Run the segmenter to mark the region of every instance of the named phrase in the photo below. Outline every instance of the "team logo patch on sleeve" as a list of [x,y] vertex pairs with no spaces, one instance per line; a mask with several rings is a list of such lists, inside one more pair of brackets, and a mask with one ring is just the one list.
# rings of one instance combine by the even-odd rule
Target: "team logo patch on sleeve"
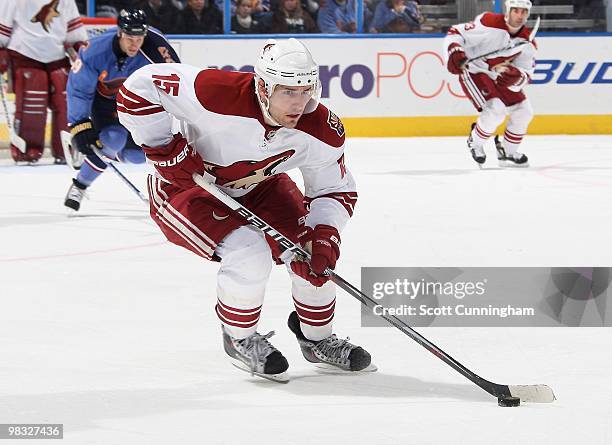
[[337,133],[339,137],[343,137],[345,133],[344,127],[338,116],[336,115],[331,111],[329,111],[328,119],[327,121],[331,128]]

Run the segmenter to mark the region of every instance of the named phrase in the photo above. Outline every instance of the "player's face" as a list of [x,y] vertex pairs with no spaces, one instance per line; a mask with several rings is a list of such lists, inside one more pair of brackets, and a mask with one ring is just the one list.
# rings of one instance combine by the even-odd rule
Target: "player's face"
[[279,123],[284,127],[289,128],[294,128],[297,124],[304,111],[306,105],[313,95],[314,91],[314,87],[310,86],[304,86],[298,87],[277,85],[269,100],[270,101],[269,110],[270,115]]
[[529,16],[529,10],[525,8],[510,8],[508,16],[508,26],[515,28],[519,28],[523,26],[526,22]]
[[134,57],[138,52],[142,46],[144,42],[145,36],[137,36],[121,33],[119,40],[119,44],[122,51],[129,57]]

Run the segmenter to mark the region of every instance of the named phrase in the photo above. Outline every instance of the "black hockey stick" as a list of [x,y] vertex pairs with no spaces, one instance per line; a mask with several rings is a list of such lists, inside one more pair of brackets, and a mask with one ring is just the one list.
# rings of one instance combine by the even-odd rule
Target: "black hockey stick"
[[93,148],[94,153],[108,165],[117,175],[145,204],[150,203],[148,199],[132,182],[117,168],[112,160],[104,155],[100,149]]
[[[555,397],[551,388],[546,385],[504,385],[491,382],[479,376],[464,366],[397,317],[380,314],[377,315],[392,325],[488,393],[498,398],[500,405],[509,398],[516,398],[523,402],[533,402],[548,403],[554,401]],[[310,254],[287,238],[259,217],[221,190],[215,185],[208,182],[201,176],[194,174],[193,179],[201,187],[243,217],[251,224],[274,239],[282,249],[303,257],[310,261]],[[371,309],[378,303],[345,280],[331,269],[327,269],[326,273],[334,283],[359,301],[365,306]]]

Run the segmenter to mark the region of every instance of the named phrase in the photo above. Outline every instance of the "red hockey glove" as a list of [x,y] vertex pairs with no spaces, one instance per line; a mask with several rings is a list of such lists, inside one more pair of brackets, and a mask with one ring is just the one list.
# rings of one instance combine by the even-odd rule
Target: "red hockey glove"
[[0,48],[0,74],[6,73],[8,69],[9,59],[8,52],[6,48]]
[[498,86],[507,88],[513,86],[518,85],[523,79],[524,74],[516,67],[511,65],[507,65],[502,73],[498,77],[496,81]]
[[292,271],[318,288],[330,279],[322,274],[327,268],[334,269],[338,258],[340,254],[340,236],[337,229],[331,226],[319,224],[313,229],[307,226],[302,233],[298,235],[298,241],[305,249],[311,252],[311,260],[310,264],[304,261],[292,261],[291,266]]
[[197,172],[201,176],[204,172],[204,164],[202,158],[180,133],[176,133],[171,142],[164,146],[156,147],[150,147],[143,145],[143,150],[146,156],[154,165],[159,174],[166,180],[183,189],[189,189],[196,185],[192,178],[193,174]]
[[462,72],[467,58],[463,48],[458,43],[454,43],[449,46],[448,51],[448,57],[447,68],[449,72],[456,75],[460,75]]

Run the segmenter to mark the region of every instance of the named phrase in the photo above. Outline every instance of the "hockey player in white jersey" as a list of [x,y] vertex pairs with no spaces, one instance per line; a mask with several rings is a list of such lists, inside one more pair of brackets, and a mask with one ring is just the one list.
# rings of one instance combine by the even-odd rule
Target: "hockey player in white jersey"
[[[335,268],[340,252],[340,233],[352,215],[357,198],[355,183],[344,162],[345,132],[340,119],[319,102],[321,88],[316,64],[307,48],[294,38],[284,41],[268,40],[255,66],[255,74],[196,68],[185,64],[152,65],[139,69],[126,80],[117,97],[119,118],[156,168],[157,174],[148,180],[152,217],[169,240],[208,260],[219,261],[216,312],[221,323],[224,348],[236,366],[271,380],[287,381],[288,362],[269,341],[271,334],[260,335],[257,331],[267,281],[274,263],[280,264],[282,253],[276,243],[194,183],[192,177],[194,173],[202,174],[289,238],[312,251],[311,263],[283,257],[292,281],[291,292],[295,309],[288,321],[307,361],[348,371],[375,370],[367,351],[331,334],[335,307],[335,287],[322,272],[328,267]],[[285,172],[300,168],[304,180],[305,197]]]
[[[492,136],[508,114],[509,118],[502,142],[495,138],[499,162],[503,166],[528,166],[528,157],[518,150],[533,115],[532,106],[522,90],[529,82],[534,69],[536,48],[535,42],[531,42],[498,52],[497,50],[509,47],[513,43],[524,43],[529,40],[530,32],[525,25],[532,5],[530,0],[505,0],[505,14],[485,13],[477,16],[473,22],[456,25],[450,28],[444,42],[447,55],[447,69],[453,74],[458,75],[463,90],[480,114],[468,138],[467,144],[474,160],[480,165],[487,161],[483,145]],[[489,56],[466,63],[471,59],[490,53],[494,53]]]
[[10,61],[10,78],[15,94],[16,107],[14,123],[16,133],[26,141],[26,152],[22,152],[11,144],[11,155],[15,161],[36,162],[42,155],[44,148],[45,130],[47,119],[47,107],[51,108],[51,151],[56,163],[65,163],[60,133],[67,128],[66,84],[68,78],[69,62],[65,55],[66,48],[71,47],[77,50],[87,41],[87,35],[82,23],[74,0],[0,0],[0,75],[8,70]]

